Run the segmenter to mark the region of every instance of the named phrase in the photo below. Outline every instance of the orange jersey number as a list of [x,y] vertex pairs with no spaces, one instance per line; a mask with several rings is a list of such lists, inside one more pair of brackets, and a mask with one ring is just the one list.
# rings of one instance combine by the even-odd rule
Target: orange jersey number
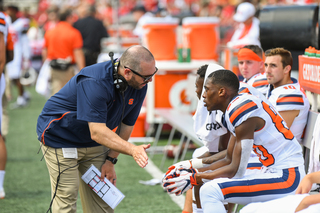
[[[272,122],[274,123],[276,128],[286,139],[291,140],[295,137],[294,136],[287,126],[281,116],[272,108],[267,104],[263,101],[262,104],[264,109],[268,114],[271,118]],[[253,145],[253,149],[254,151],[259,157],[260,162],[265,166],[270,166],[274,164],[275,160],[272,154],[270,154],[266,148],[264,146],[260,145]]]
[[287,126],[286,126],[285,122],[279,114],[272,108],[267,104],[264,102],[262,102],[263,107],[266,112],[268,113],[271,118],[277,129],[286,139],[291,140],[295,137],[294,136]]
[[266,148],[261,145],[253,145],[253,150],[258,156],[260,161],[263,165],[267,167],[268,166],[270,166],[274,164],[275,160],[272,154],[269,154]]

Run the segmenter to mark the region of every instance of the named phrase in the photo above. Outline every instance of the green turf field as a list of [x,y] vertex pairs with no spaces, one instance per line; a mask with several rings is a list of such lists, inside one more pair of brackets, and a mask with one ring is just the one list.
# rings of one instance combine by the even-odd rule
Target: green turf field
[[[35,93],[33,86],[26,89],[31,93],[32,97],[29,106],[21,109],[17,109],[9,110],[10,122],[10,128],[6,140],[8,157],[5,180],[4,184],[6,195],[5,199],[0,200],[0,213],[45,213],[49,207],[50,199],[50,186],[49,177],[45,163],[45,160],[41,161],[42,153],[37,154],[39,147],[36,134],[36,124],[37,118],[45,102],[45,98]],[[180,207],[172,201],[159,185],[153,186],[141,185],[138,180],[149,180],[153,177],[138,166],[132,158],[128,156],[120,155],[116,168],[118,178],[117,183],[117,187],[123,192],[126,197],[117,207],[115,212],[122,213],[144,213],[163,212],[170,213],[181,212]],[[161,155],[155,155],[153,159],[155,165],[160,166]],[[167,160],[164,168],[171,165],[172,160]],[[78,212],[82,212],[80,200],[78,202]],[[158,143],[164,145],[167,141],[164,139]],[[16,96],[15,91],[13,91],[14,101]]]

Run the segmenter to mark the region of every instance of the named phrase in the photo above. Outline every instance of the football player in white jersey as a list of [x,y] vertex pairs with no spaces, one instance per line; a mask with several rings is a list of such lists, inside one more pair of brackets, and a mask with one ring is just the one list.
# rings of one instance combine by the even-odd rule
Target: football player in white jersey
[[[168,193],[174,193],[179,195],[196,185],[202,184],[200,191],[200,199],[203,212],[226,212],[223,202],[244,204],[274,199],[290,194],[294,194],[299,183],[305,174],[301,147],[291,132],[286,126],[285,122],[273,107],[254,95],[248,94],[238,94],[239,82],[237,77],[233,72],[226,70],[219,70],[209,75],[208,79],[205,84],[205,91],[203,95],[204,101],[208,110],[220,110],[224,113],[223,120],[224,126],[228,128],[234,139],[229,141],[227,152],[224,158],[210,165],[210,166],[197,169],[177,169],[163,180],[163,187],[167,189]],[[259,170],[246,170],[252,148],[256,152],[264,166]]]
[[[6,49],[6,43],[8,31],[8,27],[6,21],[5,16],[1,11],[0,14],[0,129],[1,131],[2,115],[2,96],[4,92],[5,88],[5,78],[3,72],[6,61],[6,55],[5,57]],[[5,192],[3,186],[4,179],[5,173],[5,169],[7,158],[7,153],[5,144],[0,130],[0,199],[3,199],[5,196]]]
[[[203,90],[204,83],[208,75],[215,71],[224,68],[216,64],[202,65],[197,71],[197,75],[195,83],[196,89],[196,93],[199,100],[196,111],[193,117],[194,123],[194,130],[199,139],[203,142],[204,146],[196,149],[193,153],[191,161],[186,161],[178,162],[174,167],[179,167],[192,161],[193,167],[202,166],[201,159],[211,156],[221,151],[226,149],[230,136],[226,128],[222,124],[216,120],[216,115],[222,112],[213,111],[209,112],[205,106],[202,98]],[[193,202],[193,197],[192,190],[188,190],[186,194],[184,207],[182,213],[188,213],[192,212],[196,213],[200,207],[200,201],[197,206],[197,204]]]
[[29,43],[27,37],[27,32],[29,28],[29,19],[22,17],[16,17],[19,10],[17,6],[7,6],[7,13],[10,17],[12,22],[9,26],[9,32],[11,33],[14,43],[14,57],[13,61],[12,61],[7,64],[8,76],[18,88],[18,95],[16,105],[19,107],[26,105],[29,98],[28,93],[24,89],[23,85],[20,82],[21,73],[23,65],[24,60],[30,60],[30,52]]
[[292,64],[292,57],[290,52],[282,48],[275,48],[267,51],[269,52],[266,55],[265,65],[267,81],[270,83],[267,95],[268,100],[270,101],[286,122],[291,131],[299,142],[301,143],[302,139],[301,138],[303,134],[307,121],[308,113],[310,106],[309,102],[303,89],[297,81],[296,79],[290,77]]
[[[221,121],[222,113],[220,110],[216,110],[209,112],[204,105],[202,94],[205,91],[202,89],[205,81],[207,79],[208,75],[217,70],[225,68],[215,64],[202,65],[197,71],[197,76],[195,84],[197,96],[199,100],[196,112],[193,118],[194,120],[194,129],[197,135],[205,145],[194,151],[191,160],[179,162],[172,166],[176,168],[187,167],[199,168],[203,166],[207,166],[212,163],[224,157],[226,153],[226,150],[230,135],[227,130],[227,128],[222,125]],[[192,202],[192,195],[190,189],[186,194],[185,204],[182,213],[191,212],[197,213],[198,212],[202,212],[199,198],[198,200],[198,190],[195,190],[196,196],[194,199],[199,203]],[[256,89],[246,83],[240,82],[239,91],[240,94],[247,93],[260,97],[266,102],[269,102],[264,95]],[[257,163],[255,158],[253,161],[248,164],[248,169],[254,169],[257,167],[261,167],[261,163]],[[228,209],[233,208],[229,204]]]
[[240,48],[237,55],[238,55],[238,67],[240,72],[243,77],[243,82],[244,82],[252,86],[258,90],[263,94],[265,95],[267,91],[268,83],[264,74],[264,55],[263,51],[259,46],[255,45],[247,45],[241,48]]

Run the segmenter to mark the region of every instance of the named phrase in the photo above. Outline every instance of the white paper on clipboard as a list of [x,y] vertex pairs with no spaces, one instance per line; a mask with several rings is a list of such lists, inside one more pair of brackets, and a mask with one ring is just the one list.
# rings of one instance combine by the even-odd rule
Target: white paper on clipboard
[[92,164],[82,177],[83,181],[100,197],[113,209],[120,203],[125,196],[124,196],[122,192],[113,185],[108,179],[104,178],[104,182],[100,180],[101,172],[93,165]]

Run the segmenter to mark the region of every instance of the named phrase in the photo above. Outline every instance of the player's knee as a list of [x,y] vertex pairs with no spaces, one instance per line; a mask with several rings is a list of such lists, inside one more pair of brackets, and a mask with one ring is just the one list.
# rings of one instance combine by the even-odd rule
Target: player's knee
[[220,189],[217,183],[206,183],[208,184],[204,184],[200,189],[200,197],[201,203],[210,200],[211,202],[218,201],[222,201],[223,199],[223,197]]

